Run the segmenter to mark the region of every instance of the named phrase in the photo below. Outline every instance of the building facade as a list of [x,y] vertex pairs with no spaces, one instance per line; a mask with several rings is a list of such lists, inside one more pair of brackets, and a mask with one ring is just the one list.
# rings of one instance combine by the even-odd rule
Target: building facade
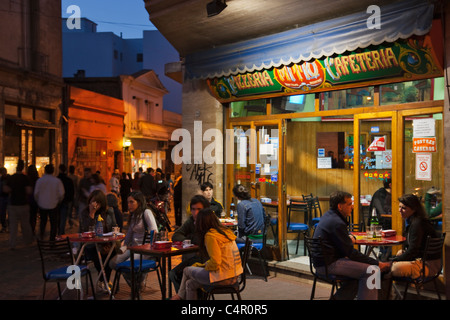
[[[443,48],[448,48],[448,25],[442,23],[449,14],[444,2],[412,1],[379,2],[376,6],[366,1],[345,1],[338,7],[334,6],[317,8],[312,2],[295,3],[287,0],[261,6],[256,0],[229,2],[223,12],[208,18],[202,3],[182,14],[191,18],[176,24],[176,7],[183,6],[171,0],[164,5],[148,0],[145,5],[152,22],[175,47],[183,58],[179,68],[183,74],[183,113],[192,115],[190,119],[183,117],[183,125],[194,137],[191,148],[203,151],[212,142],[201,138],[208,129],[216,129],[222,132],[222,143],[214,142],[221,159],[211,164],[194,152],[190,160],[186,158],[183,167],[184,203],[196,192],[198,168],[208,168],[199,175],[211,178],[227,209],[233,201],[231,189],[237,182],[246,185],[255,197],[267,202],[266,209],[278,221],[275,234],[282,259],[288,259],[287,246],[295,237],[287,231],[289,201],[311,194],[318,196],[323,211],[327,211],[329,195],[336,190],[349,191],[354,197],[353,222],[367,224],[366,208],[374,192],[381,187],[383,179],[392,178],[391,227],[401,233],[404,229],[403,221],[397,211],[399,196],[405,193],[415,193],[423,198],[432,186],[441,190],[443,207],[441,222],[436,222],[437,229],[442,222],[442,233],[448,229],[448,207],[445,192],[448,187],[446,159],[450,153],[446,145],[447,126],[444,120],[448,115],[449,99],[445,88],[448,59]],[[203,40],[195,31],[202,26],[203,36],[217,34],[213,41]],[[296,221],[310,223],[301,214],[290,217]],[[175,35],[176,28],[186,30],[190,37]],[[257,16],[257,22],[245,28],[243,22]],[[194,134],[199,122],[203,125],[200,134]],[[446,263],[444,276],[450,266]]]
[[45,165],[51,163],[56,166],[60,164],[62,136],[60,128],[63,80],[62,82],[62,60],[60,20],[61,4],[57,1],[22,1],[10,2],[6,1],[0,4],[0,14],[2,30],[9,30],[0,35],[1,43],[9,43],[0,47],[0,135],[0,165],[6,167],[9,173],[14,173],[18,159],[23,159],[26,165],[36,165],[41,176]]
[[123,170],[123,160],[124,156],[123,143],[123,126],[125,113],[124,110],[124,104],[122,100],[114,98],[91,91],[67,85],[66,94],[69,99],[68,111],[66,119],[68,128],[67,141],[67,145],[68,165],[74,165],[79,176],[83,176],[83,168],[90,168],[93,173],[99,171],[109,190],[109,181],[115,169]]

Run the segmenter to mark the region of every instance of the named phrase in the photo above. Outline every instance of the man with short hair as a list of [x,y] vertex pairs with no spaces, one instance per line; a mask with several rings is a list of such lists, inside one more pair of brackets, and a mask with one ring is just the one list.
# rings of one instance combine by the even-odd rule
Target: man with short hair
[[60,179],[59,179],[53,175],[54,171],[54,167],[51,163],[45,166],[45,167],[43,176],[37,180],[34,192],[34,197],[39,207],[40,217],[40,236],[43,240],[48,217],[50,220],[50,242],[55,240],[58,228],[58,205],[62,202],[65,193],[63,184]]
[[139,181],[139,188],[146,198],[147,201],[149,201],[155,196],[156,192],[156,186],[155,179],[153,175],[154,169],[151,168],[147,168],[147,174],[141,175]]
[[[204,196],[200,195],[195,195],[190,202],[190,208],[191,216],[184,222],[182,226],[175,231],[172,237],[172,241],[178,241],[191,240],[191,244],[200,245],[200,239],[199,235],[196,231],[195,225],[195,221],[197,217],[198,212],[203,209],[210,207],[210,203]],[[169,276],[175,288],[176,292],[178,292],[182,277],[184,268],[192,265],[197,262],[205,262],[207,259],[202,258],[199,254],[191,254],[189,255],[182,255],[182,262],[174,268],[169,272]]]
[[357,295],[358,300],[374,300],[378,299],[378,292],[376,288],[369,288],[368,283],[368,278],[373,276],[372,272],[368,272],[370,265],[378,266],[383,271],[388,271],[390,268],[390,263],[386,262],[380,262],[363,254],[354,248],[353,243],[349,235],[347,218],[351,216],[353,207],[352,195],[346,192],[340,191],[335,191],[330,196],[330,209],[322,216],[318,225],[314,233],[314,238],[321,238],[327,251],[324,255],[326,260],[320,257],[312,257],[314,266],[318,273],[325,273],[325,264],[327,264],[329,274],[344,276],[356,280],[354,281],[346,281],[335,293],[334,298],[338,300],[347,299],[353,299]]
[[213,197],[213,185],[209,182],[204,182],[200,187],[204,197],[210,202],[210,207],[216,215],[216,216],[220,218],[223,211],[223,205]]

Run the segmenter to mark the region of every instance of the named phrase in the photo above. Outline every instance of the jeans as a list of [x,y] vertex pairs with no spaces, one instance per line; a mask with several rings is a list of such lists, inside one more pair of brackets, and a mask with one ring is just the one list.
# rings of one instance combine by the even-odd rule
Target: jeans
[[[353,300],[356,295],[358,300],[378,300],[378,290],[368,285],[371,282],[369,278],[374,278],[372,272],[368,269],[370,265],[345,258],[341,258],[328,265],[328,274],[343,276],[356,280],[344,282],[343,286],[336,291],[334,298],[338,300]],[[321,274],[325,274],[325,267],[318,267],[317,272]]]
[[40,216],[40,235],[42,240],[44,238],[46,226],[48,218],[50,219],[50,241],[54,241],[56,237],[58,228],[58,215],[59,213],[58,208],[50,209],[45,209],[39,208]]
[[237,278],[231,278],[212,283],[210,282],[209,273],[205,268],[201,267],[195,267],[192,266],[184,268],[183,273],[182,281],[179,289],[178,294],[183,300],[198,300],[198,294],[197,289],[206,286],[213,284],[214,285],[231,285],[237,282]]
[[32,244],[33,237],[29,220],[29,205],[8,205],[9,222],[10,232],[9,243],[11,248],[15,248],[17,240],[18,229],[19,221],[20,223],[24,241],[26,245]]
[[68,216],[70,219],[71,213],[70,211],[69,213],[69,208],[73,208],[72,207],[70,202],[62,202],[59,208],[59,214],[60,214],[59,218],[59,223],[58,234],[60,235],[65,234],[65,228]]
[[0,222],[3,228],[6,229],[7,227],[6,216],[7,218],[7,213],[8,197],[0,197]]

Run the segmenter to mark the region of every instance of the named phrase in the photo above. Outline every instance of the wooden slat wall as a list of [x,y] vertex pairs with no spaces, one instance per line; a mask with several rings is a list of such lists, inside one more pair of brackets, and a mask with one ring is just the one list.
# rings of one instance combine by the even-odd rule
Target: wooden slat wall
[[[317,169],[317,155],[316,132],[342,132],[353,133],[353,122],[301,122],[289,122],[287,127],[286,174],[287,195],[294,197],[300,197],[304,194],[312,194],[322,199],[321,206],[323,213],[330,207],[327,198],[333,191],[339,190],[346,191],[353,194],[353,170],[345,169]],[[442,158],[437,153],[433,154],[432,182],[415,180],[415,156],[411,151],[413,142],[405,142],[405,186],[416,186],[422,189],[422,197],[432,184],[439,188],[442,184],[442,176],[438,168],[442,168]],[[369,170],[361,169],[360,178],[360,195],[371,195],[383,185],[381,180],[364,177],[364,172],[392,173],[387,169],[376,169]],[[361,126],[361,133],[369,133],[371,126],[380,126],[380,136],[387,132],[391,133],[391,121],[368,122],[362,121]],[[442,120],[436,120],[436,139],[438,143],[438,150],[442,148],[443,143],[442,130]],[[392,149],[392,137],[388,136],[387,148]]]
[[329,205],[326,199],[331,193],[338,189],[353,193],[353,171],[344,169],[317,169],[317,161],[316,132],[353,132],[353,122],[331,122],[327,123],[319,122],[288,122],[287,132],[286,169],[286,176],[287,194],[293,197],[300,197],[304,194],[311,194],[325,199],[321,201],[321,207],[323,212],[328,210]]

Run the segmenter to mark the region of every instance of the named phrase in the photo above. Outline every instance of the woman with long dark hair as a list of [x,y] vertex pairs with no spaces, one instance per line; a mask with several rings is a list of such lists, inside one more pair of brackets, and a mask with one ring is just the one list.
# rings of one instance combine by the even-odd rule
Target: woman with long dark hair
[[[103,227],[103,233],[109,233],[116,224],[115,216],[113,212],[107,210],[107,202],[106,195],[100,190],[95,190],[90,193],[88,200],[88,206],[82,211],[80,219],[80,231],[85,232],[90,231],[95,228],[100,217]],[[101,273],[101,267],[97,251],[95,244],[88,244],[85,249],[87,258],[93,261],[97,271]],[[106,281],[102,278],[100,278],[99,286],[102,291],[107,291],[106,285],[112,286],[109,282],[111,271],[111,269],[105,261],[105,269]],[[111,247],[112,243],[107,243],[103,244],[99,244],[100,248],[100,252],[103,260],[105,260]],[[115,253],[113,250],[113,256]]]
[[[405,250],[400,250],[394,258],[391,270],[393,276],[410,277],[415,278],[420,276],[422,265],[421,259],[423,255],[428,236],[437,237],[436,231],[428,219],[426,212],[419,198],[412,194],[405,194],[399,198],[399,211],[402,217],[405,221],[406,228],[404,234],[406,238],[405,246]],[[440,267],[440,255],[427,260],[426,271],[433,273]]]
[[232,231],[222,225],[216,215],[210,208],[199,210],[196,221],[196,229],[200,236],[201,241],[200,248],[208,253],[209,259],[204,264],[196,262],[193,266],[187,267],[183,270],[183,278],[177,295],[173,296],[171,300],[197,300],[197,289],[209,285],[230,285],[236,283],[238,277],[243,271],[238,248],[235,241],[236,237]]
[[[141,245],[145,235],[145,231],[150,232],[153,230],[156,234],[158,231],[158,226],[154,216],[155,208],[147,204],[145,197],[141,191],[132,191],[127,198],[128,208],[130,215],[128,225],[128,229],[125,238],[122,243],[121,252],[112,259],[109,264],[111,268],[115,268],[116,265],[122,262],[127,261],[130,257],[130,252],[126,247]],[[135,259],[139,259],[139,255],[135,254]],[[124,279],[129,280],[125,274]]]

